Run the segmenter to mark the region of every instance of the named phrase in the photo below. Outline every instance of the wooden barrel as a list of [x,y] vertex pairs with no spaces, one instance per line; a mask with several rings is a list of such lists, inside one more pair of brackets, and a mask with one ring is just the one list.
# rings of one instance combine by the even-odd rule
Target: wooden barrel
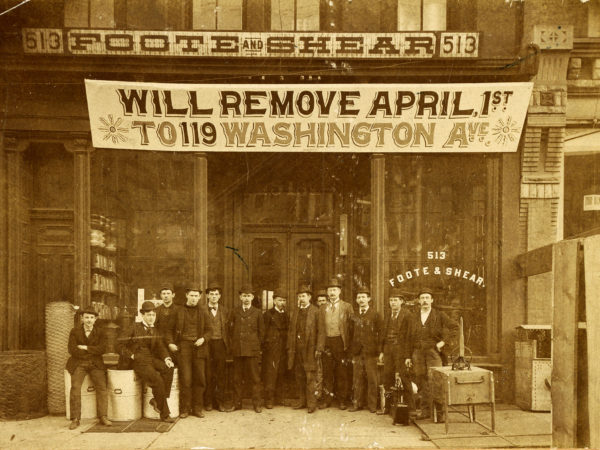
[[116,421],[121,421],[136,420],[142,417],[142,385],[140,380],[135,374],[134,370],[121,370],[107,369],[107,376],[108,404],[108,419]]
[[44,351],[24,350],[0,352],[0,418],[12,420],[23,420],[41,417],[47,415],[47,388],[46,365],[46,355]]
[[[89,374],[86,374],[81,389],[81,419],[90,419],[97,418],[97,407],[96,390]],[[64,373],[66,415],[67,419],[73,419],[70,414],[70,401],[71,375],[65,368]]]
[[[179,393],[178,372],[176,367],[173,374],[173,379],[169,398],[166,400],[169,407],[171,417],[177,417],[179,414]],[[143,414],[145,418],[158,419],[160,418],[158,414],[149,403],[154,396],[151,387],[144,382],[143,395]]]

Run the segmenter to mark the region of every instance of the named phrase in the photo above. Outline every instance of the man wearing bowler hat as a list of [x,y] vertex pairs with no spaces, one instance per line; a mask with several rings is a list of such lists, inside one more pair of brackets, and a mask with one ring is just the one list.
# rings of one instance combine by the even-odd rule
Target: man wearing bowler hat
[[328,407],[332,402],[334,382],[336,387],[335,395],[339,402],[339,407],[343,410],[347,408],[348,394],[348,370],[350,362],[348,352],[351,343],[352,323],[354,316],[354,312],[350,303],[344,301],[340,298],[341,290],[341,283],[334,277],[329,283],[327,289],[329,304],[320,308],[319,313],[317,356],[322,355],[323,365],[323,400],[320,407]]
[[265,333],[263,347],[262,364],[265,405],[266,409],[272,409],[275,403],[282,403],[282,393],[286,363],[286,344],[289,322],[289,316],[285,308],[286,304],[285,294],[280,290],[275,290],[273,294],[274,307],[266,311],[263,316]]
[[106,343],[104,335],[95,324],[98,314],[93,308],[87,307],[81,312],[82,324],[72,329],[69,336],[68,349],[70,356],[65,367],[71,376],[71,388],[69,397],[71,421],[69,429],[73,430],[79,426],[81,417],[81,388],[86,374],[90,375],[96,390],[97,412],[101,424],[108,426],[112,425],[107,416],[107,391],[106,370],[102,357]]
[[153,397],[149,402],[159,415],[162,421],[171,423],[175,420],[171,418],[166,398],[169,398],[173,376],[173,369],[174,365],[162,338],[155,328],[156,312],[154,303],[150,301],[143,301],[140,311],[143,320],[134,324],[121,339],[125,341],[123,354],[132,360],[133,369],[138,376],[152,388]]
[[405,363],[408,368],[414,366],[417,385],[421,394],[422,414],[420,418],[429,418],[431,397],[428,375],[429,368],[442,366],[441,352],[452,333],[457,329],[457,324],[453,321],[442,311],[432,309],[433,297],[433,291],[428,288],[422,288],[418,295],[420,310],[409,318],[405,354]]
[[316,384],[317,370],[316,352],[318,329],[318,308],[311,304],[311,288],[305,285],[300,287],[297,292],[299,307],[292,312],[287,340],[288,356],[288,368],[294,371],[297,392],[299,400],[293,408],[298,409],[308,407],[308,413],[313,413],[317,406],[317,388]]
[[205,393],[205,400],[204,405],[206,410],[209,411],[214,407],[218,408],[221,412],[231,411],[225,407],[226,371],[226,362],[230,355],[230,344],[228,330],[228,325],[229,311],[220,301],[222,290],[219,284],[213,281],[209,285],[206,290],[207,300],[206,310],[208,314],[208,322],[212,331],[210,338],[208,340],[208,356],[206,370],[207,385]]
[[244,378],[248,379],[252,388],[252,398],[255,412],[262,413],[261,398],[261,384],[259,366],[259,359],[261,355],[261,347],[264,335],[264,325],[262,313],[259,309],[253,307],[254,291],[250,285],[245,285],[239,291],[240,304],[231,311],[229,323],[229,329],[234,371],[234,410],[242,409],[242,391]]
[[194,286],[186,289],[186,303],[177,312],[174,335],[169,343],[169,347],[178,352],[180,387],[180,418],[187,418],[190,412],[199,418],[203,418],[204,394],[206,383],[206,360],[208,356],[207,343],[211,336],[211,329],[206,308],[199,306],[201,290]]

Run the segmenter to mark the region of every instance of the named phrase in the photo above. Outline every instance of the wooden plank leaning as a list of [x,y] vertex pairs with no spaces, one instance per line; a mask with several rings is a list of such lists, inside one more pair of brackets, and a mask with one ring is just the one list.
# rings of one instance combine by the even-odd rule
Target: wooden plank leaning
[[553,276],[554,280],[553,295],[553,328],[552,357],[553,365],[551,389],[552,403],[552,447],[565,448],[576,448],[577,440],[577,317],[579,266],[577,259],[579,247],[579,240],[568,240],[556,243],[553,248]]

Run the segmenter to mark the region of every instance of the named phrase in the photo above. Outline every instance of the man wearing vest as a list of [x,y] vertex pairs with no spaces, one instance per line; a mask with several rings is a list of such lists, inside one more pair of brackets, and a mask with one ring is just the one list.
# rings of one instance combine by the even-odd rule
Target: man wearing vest
[[352,324],[354,313],[352,306],[347,302],[340,299],[341,283],[334,277],[329,283],[327,290],[329,304],[320,308],[319,315],[317,353],[322,356],[323,364],[323,394],[324,399],[320,407],[324,408],[330,406],[334,394],[333,389],[335,384],[336,388],[335,395],[339,402],[339,408],[343,410],[347,409],[348,393],[348,374],[349,362],[348,351],[351,341]]
[[367,398],[367,406],[371,413],[375,413],[377,408],[378,393],[377,372],[377,363],[381,326],[381,319],[379,315],[370,305],[370,289],[361,286],[356,292],[356,301],[359,307],[358,314],[355,318],[353,327],[352,340],[353,388],[353,404],[349,411],[354,412],[363,408],[362,402],[366,384]]
[[160,292],[160,297],[163,303],[156,308],[156,317],[155,326],[160,335],[162,336],[165,343],[168,347],[169,353],[173,361],[176,362],[177,358],[176,348],[173,344],[169,344],[172,340],[174,336],[177,313],[181,306],[174,303],[175,294],[174,293],[173,286],[169,283],[163,283]]
[[175,420],[169,416],[170,412],[166,399],[169,398],[173,376],[173,369],[174,365],[162,338],[154,327],[156,316],[154,303],[150,301],[144,301],[140,310],[142,317],[142,322],[137,322],[129,329],[125,330],[125,335],[120,339],[126,342],[123,351],[124,356],[133,360],[133,370],[142,380],[150,385],[154,397],[150,400],[150,404],[159,415],[162,421],[171,423]]
[[108,426],[112,425],[107,416],[107,390],[106,371],[102,357],[105,350],[106,340],[99,328],[94,326],[98,313],[93,309],[89,307],[82,311],[82,324],[72,329],[69,336],[68,349],[71,356],[67,361],[66,368],[71,376],[71,389],[69,394],[71,423],[68,429],[72,430],[80,426],[81,412],[81,389],[85,376],[89,374],[96,390],[97,412],[101,424]]
[[286,366],[286,341],[288,332],[289,320],[289,316],[285,309],[286,299],[282,291],[276,290],[273,294],[274,307],[266,311],[263,316],[264,321],[265,333],[262,362],[263,380],[265,395],[265,408],[272,409],[275,403],[282,404],[282,394],[284,377]]
[[433,291],[424,287],[418,294],[420,311],[410,317],[407,336],[407,346],[405,352],[405,363],[407,367],[414,366],[416,381],[421,396],[422,414],[420,418],[430,418],[430,408],[431,398],[428,368],[443,366],[440,352],[458,325],[453,321],[442,311],[432,309],[433,297]]
[[383,379],[383,383],[385,390],[389,392],[396,383],[402,385],[404,398],[410,410],[414,410],[414,402],[412,392],[412,384],[407,374],[403,359],[405,352],[408,324],[410,313],[406,308],[401,308],[406,299],[399,289],[392,288],[389,295],[389,299],[390,311],[386,314],[382,331],[380,335],[379,356],[379,361],[384,364]]
[[311,304],[311,290],[309,286],[302,286],[297,290],[298,306],[291,314],[290,325],[287,338],[288,358],[288,368],[294,372],[298,398],[298,402],[293,409],[308,407],[308,413],[313,413],[317,408],[316,377],[317,366],[316,359],[316,352],[318,328],[318,308]]
[[201,296],[200,289],[196,287],[186,289],[186,304],[178,310],[173,341],[168,345],[178,351],[179,369],[179,376],[181,388],[180,393],[180,418],[187,418],[190,412],[199,418],[203,418],[204,391],[206,383],[205,375],[208,341],[211,336],[211,330],[206,309],[198,305]]
[[208,322],[212,331],[211,337],[208,341],[208,356],[206,369],[207,385],[205,393],[205,409],[209,412],[214,406],[220,411],[225,413],[233,410],[225,407],[226,374],[226,362],[230,354],[230,344],[227,323],[229,313],[225,306],[220,303],[222,290],[218,283],[211,282],[206,290],[208,302],[206,308],[208,315]]
[[231,311],[229,323],[229,329],[234,369],[234,410],[242,409],[242,394],[244,378],[248,378],[252,389],[252,397],[255,413],[262,413],[261,398],[261,384],[259,366],[259,359],[261,355],[261,347],[264,336],[264,325],[262,312],[251,305],[254,295],[252,287],[246,284],[239,291],[240,304]]

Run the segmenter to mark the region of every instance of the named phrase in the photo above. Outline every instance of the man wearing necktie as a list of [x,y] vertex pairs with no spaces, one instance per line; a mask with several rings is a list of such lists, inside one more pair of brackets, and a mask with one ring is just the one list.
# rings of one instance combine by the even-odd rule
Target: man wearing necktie
[[171,418],[166,398],[169,398],[173,376],[173,369],[174,365],[160,333],[156,332],[154,325],[156,319],[155,304],[150,301],[144,301],[140,310],[142,321],[135,323],[133,327],[125,331],[125,335],[120,338],[125,344],[122,353],[133,361],[133,369],[138,376],[152,388],[153,397],[149,402],[159,414],[162,421],[171,423],[175,420]]
[[286,363],[286,343],[289,321],[289,315],[285,309],[286,303],[286,299],[282,291],[276,290],[273,294],[274,307],[266,311],[263,316],[265,329],[265,337],[263,347],[262,367],[265,396],[265,408],[272,409],[275,403],[282,403],[282,393]]
[[168,343],[172,341],[175,330],[176,320],[177,314],[181,307],[181,306],[174,303],[174,299],[175,295],[172,284],[168,283],[163,283],[160,292],[160,297],[163,303],[156,308],[156,317],[155,326],[168,348],[170,356],[171,356],[174,362],[177,362],[176,354],[176,349],[173,344]]
[[354,412],[362,409],[365,386],[367,393],[367,405],[371,413],[375,413],[377,408],[378,391],[377,372],[377,364],[381,326],[381,317],[370,305],[370,290],[364,286],[357,290],[356,301],[359,307],[359,315],[354,318],[352,346],[353,382],[353,404],[349,411]]
[[261,355],[261,347],[264,335],[264,325],[262,312],[256,308],[252,307],[252,301],[254,297],[252,286],[246,285],[239,290],[240,305],[232,310],[230,315],[229,326],[230,339],[234,370],[234,410],[242,409],[242,393],[244,377],[248,379],[252,388],[252,398],[255,412],[262,413],[261,398],[261,383],[259,367],[259,359]]
[[298,402],[293,409],[308,407],[308,413],[313,413],[317,406],[317,393],[316,380],[317,372],[316,351],[318,328],[318,308],[311,304],[311,290],[309,286],[302,286],[297,290],[298,306],[292,313],[287,337],[288,359],[288,368],[294,371],[298,398]]
[[102,357],[106,343],[104,335],[95,324],[98,314],[93,308],[89,307],[82,311],[82,324],[72,329],[69,336],[68,350],[71,355],[66,365],[66,369],[71,375],[71,389],[69,394],[71,422],[69,429],[73,430],[79,426],[81,417],[81,388],[85,376],[89,374],[96,390],[97,412],[101,424],[108,426],[112,424],[107,417],[107,391],[106,370]]
[[348,350],[351,343],[352,323],[354,315],[354,311],[351,305],[340,298],[341,290],[341,283],[334,277],[329,283],[327,290],[330,303],[326,306],[321,307],[319,311],[317,356],[322,355],[323,367],[323,388],[321,408],[329,407],[334,396],[334,384],[336,388],[335,395],[339,402],[339,408],[343,410],[347,408],[348,395],[349,391],[348,380],[350,361],[348,355]]
[[[404,398],[411,410],[415,409],[412,394],[412,384],[407,374],[403,359],[405,353],[406,337],[410,312],[407,308],[401,305],[407,300],[400,290],[396,288],[392,288],[389,295],[389,299],[390,311],[386,314],[383,327],[380,335],[379,354],[379,361],[384,364],[383,377],[383,383],[385,390],[389,392],[396,384],[401,384],[404,390]],[[382,413],[384,412],[382,404]]]
[[227,375],[226,374],[227,366],[226,362],[230,355],[230,345],[227,322],[229,317],[229,311],[220,301],[222,290],[219,284],[211,282],[206,290],[206,294],[208,300],[206,308],[208,313],[208,322],[212,330],[211,336],[208,341],[208,356],[206,368],[206,374],[207,382],[204,405],[206,410],[209,411],[214,407],[218,408],[220,412],[228,412],[232,410],[225,407],[225,395]]

